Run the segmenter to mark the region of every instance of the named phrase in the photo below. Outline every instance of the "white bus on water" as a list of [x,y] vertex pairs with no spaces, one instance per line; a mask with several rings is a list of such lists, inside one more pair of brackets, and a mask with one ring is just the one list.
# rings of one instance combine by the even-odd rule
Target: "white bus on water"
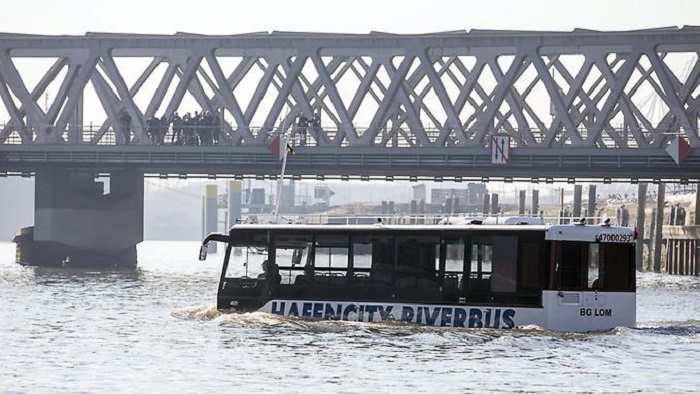
[[227,243],[218,291],[217,304],[218,310],[235,312],[258,311],[292,317],[369,322],[393,320],[430,326],[505,329],[534,325],[550,330],[574,332],[605,331],[619,326],[634,327],[636,318],[634,229],[604,225],[497,225],[479,224],[449,225],[377,225],[235,224],[227,234],[210,234],[203,243],[199,259],[206,259],[206,245],[212,241]]

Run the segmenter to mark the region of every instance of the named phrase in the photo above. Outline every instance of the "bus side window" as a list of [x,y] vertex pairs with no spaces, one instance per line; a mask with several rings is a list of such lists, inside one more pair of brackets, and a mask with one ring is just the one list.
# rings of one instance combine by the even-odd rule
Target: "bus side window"
[[586,286],[583,283],[587,278],[583,276],[582,268],[587,266],[587,261],[584,257],[587,251],[583,246],[584,244],[580,242],[571,242],[561,241],[558,246],[558,255],[557,262],[558,266],[559,288],[566,290],[580,290]]
[[601,274],[602,274],[604,267],[604,262],[601,255],[601,251],[600,244],[594,243],[588,244],[588,248],[587,282],[588,289],[602,289],[604,285],[603,282],[604,279]]
[[540,261],[541,257],[540,252],[540,244],[527,242],[522,244],[522,267],[520,275],[520,287],[527,289],[539,289],[540,285],[539,281],[540,273]]
[[494,292],[516,292],[517,257],[518,249],[518,238],[515,236],[493,236],[492,262],[490,290]]
[[469,271],[465,273],[466,282],[468,291],[480,293],[489,292],[491,289],[490,283],[492,270],[492,265],[493,247],[491,237],[482,237],[472,241],[469,265],[467,267]]
[[382,285],[390,286],[394,269],[395,253],[395,244],[394,237],[373,237],[371,241],[372,243],[372,260],[370,274],[372,282]]
[[[464,239],[460,238],[454,239],[445,239],[444,266],[444,272],[440,273],[444,275],[443,282],[443,291],[445,300],[453,301],[457,301],[459,297],[459,292],[460,284],[465,285],[462,281],[464,274],[465,246]],[[440,265],[439,253],[436,260],[436,269],[440,270],[439,263]]]
[[606,244],[601,244],[600,250],[601,266],[602,288],[606,290],[617,291],[634,291],[635,285],[635,278],[636,272],[634,266],[634,245],[623,243],[610,243]]

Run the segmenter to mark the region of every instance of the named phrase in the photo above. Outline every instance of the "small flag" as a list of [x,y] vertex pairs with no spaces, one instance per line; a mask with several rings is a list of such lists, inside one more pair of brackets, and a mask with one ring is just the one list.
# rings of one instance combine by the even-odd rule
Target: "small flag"
[[286,150],[287,154],[291,154],[294,155],[295,153],[293,148],[288,142],[286,145]]
[[681,137],[676,137],[665,149],[667,153],[671,156],[677,165],[680,165],[690,153],[691,153],[692,149],[685,139]]
[[280,162],[283,158],[285,153],[285,149],[289,146],[286,142],[286,138],[278,134],[270,143],[268,146],[269,149],[275,158]]

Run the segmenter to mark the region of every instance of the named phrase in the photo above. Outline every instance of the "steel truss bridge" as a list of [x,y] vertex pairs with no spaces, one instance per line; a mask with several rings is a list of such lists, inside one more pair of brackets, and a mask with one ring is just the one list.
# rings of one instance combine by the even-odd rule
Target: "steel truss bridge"
[[[288,164],[288,173],[298,176],[378,177],[519,178],[543,180],[576,178],[673,180],[696,183],[700,174],[700,154],[693,153],[678,166],[664,150],[670,140],[681,136],[694,148],[700,147],[698,124],[700,104],[700,28],[686,27],[623,32],[577,30],[570,32],[476,31],[418,35],[364,34],[256,33],[230,36],[90,34],[83,36],[36,36],[0,33],[0,120],[6,119],[0,132],[0,175],[28,173],[50,167],[89,168],[98,173],[131,168],[147,173],[274,176],[280,169],[265,147],[275,134],[286,133],[297,147]],[[222,140],[219,146],[152,146],[146,133],[148,118],[157,117],[172,120],[174,112],[208,111],[222,118]],[[510,164],[498,166],[491,164],[490,141],[493,134],[507,134],[511,137]],[[310,118],[319,113],[322,126],[310,128],[303,147],[297,120],[301,115]],[[122,114],[130,114],[133,142],[124,146]]]

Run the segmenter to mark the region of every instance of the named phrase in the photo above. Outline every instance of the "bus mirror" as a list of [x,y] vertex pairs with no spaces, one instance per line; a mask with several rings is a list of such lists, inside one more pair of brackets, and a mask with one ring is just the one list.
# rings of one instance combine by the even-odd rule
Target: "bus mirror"
[[202,261],[206,260],[208,250],[208,246],[207,244],[203,244],[200,249],[199,256],[199,260]]

